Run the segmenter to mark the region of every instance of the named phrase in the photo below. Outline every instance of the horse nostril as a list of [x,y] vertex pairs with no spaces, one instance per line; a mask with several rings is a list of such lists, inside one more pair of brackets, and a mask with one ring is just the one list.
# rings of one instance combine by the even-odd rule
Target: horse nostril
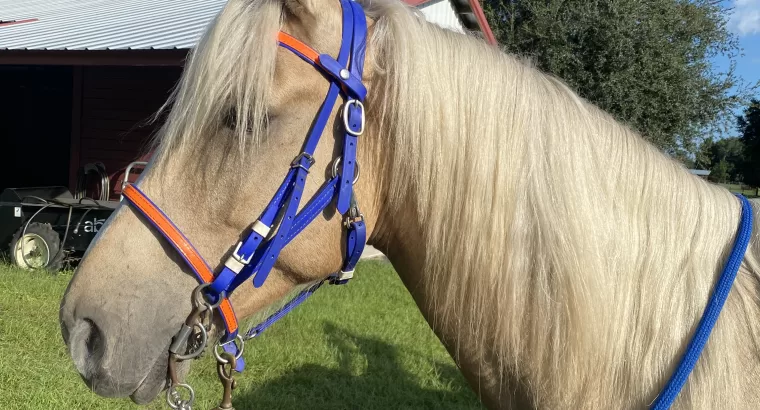
[[102,354],[103,348],[102,338],[102,334],[99,329],[97,325],[89,319],[83,319],[88,322],[90,327],[90,331],[86,341],[86,346],[87,352],[90,357],[94,357]]
[[73,329],[70,330],[70,353],[76,368],[83,377],[88,381],[93,376],[102,365],[101,361],[104,353],[104,340],[103,335],[96,323],[90,319],[86,318],[77,321]]

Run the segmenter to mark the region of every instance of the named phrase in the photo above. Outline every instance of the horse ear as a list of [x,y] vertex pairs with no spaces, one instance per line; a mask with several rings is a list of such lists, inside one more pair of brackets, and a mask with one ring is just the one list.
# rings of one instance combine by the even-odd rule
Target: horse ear
[[316,16],[322,0],[283,0],[285,8],[296,17],[303,20],[312,19]]

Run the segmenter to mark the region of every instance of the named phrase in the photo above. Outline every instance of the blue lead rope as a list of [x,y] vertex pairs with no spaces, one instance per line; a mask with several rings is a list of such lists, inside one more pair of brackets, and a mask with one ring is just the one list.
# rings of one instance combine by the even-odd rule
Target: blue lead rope
[[669,408],[675,400],[695,365],[705,345],[716,322],[729,293],[738,270],[741,264],[751,236],[753,221],[751,203],[742,195],[736,194],[742,203],[742,212],[740,225],[734,246],[714,291],[710,299],[693,338],[690,342],[676,370],[667,384],[652,405],[652,409],[661,410]]
[[332,280],[330,278],[322,280],[302,291],[295,297],[262,322],[248,330],[245,336],[245,340],[257,337],[259,335],[270,326],[282,318],[307,299],[328,280]]

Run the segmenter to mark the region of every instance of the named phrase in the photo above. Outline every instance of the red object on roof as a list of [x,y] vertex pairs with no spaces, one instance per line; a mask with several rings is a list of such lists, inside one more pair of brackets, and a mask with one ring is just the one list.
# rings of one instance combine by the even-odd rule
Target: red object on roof
[[0,27],[2,27],[20,24],[29,23],[38,21],[38,19],[36,18],[32,18],[30,19],[16,20],[12,21],[2,22],[0,19]]

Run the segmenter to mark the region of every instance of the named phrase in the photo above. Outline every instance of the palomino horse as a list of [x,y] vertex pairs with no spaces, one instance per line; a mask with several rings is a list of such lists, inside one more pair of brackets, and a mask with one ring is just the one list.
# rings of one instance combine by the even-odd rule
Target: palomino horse
[[[338,81],[352,96],[366,84],[366,131],[359,137],[356,158],[362,169],[351,194],[360,204],[368,241],[386,253],[423,314],[486,406],[493,408],[641,408],[651,405],[675,369],[695,331],[738,234],[738,225],[754,218],[745,200],[693,176],[640,137],[570,91],[561,82],[476,38],[439,29],[396,0],[362,1],[367,23],[365,65],[327,75],[298,57],[295,46],[282,47],[281,31],[326,55],[337,56],[344,47],[346,0],[230,0],[192,53],[159,139],[155,156],[132,192],[142,192],[164,211],[210,265],[245,270],[234,247],[278,189],[283,174],[312,171],[301,193],[311,199],[332,173],[339,152],[347,156],[342,103],[327,104],[328,121],[313,155],[298,155],[330,88]],[[229,301],[240,318],[250,317],[297,288],[345,271],[346,226],[356,229],[356,214],[347,220],[332,205],[314,214],[315,220],[282,250],[265,282],[245,282],[233,293],[202,294],[192,302],[197,273],[135,203],[137,195],[115,212],[81,262],[61,306],[62,332],[77,370],[96,393],[108,397],[130,396],[137,403],[149,402],[167,387],[167,366],[176,388],[190,361],[175,362],[178,328],[194,334],[186,349],[191,352],[206,328],[192,320],[183,328],[189,312],[212,322],[201,306],[225,302],[227,316],[213,315],[213,334],[230,336]],[[760,289],[755,228],[718,321],[674,406],[681,408],[756,408],[760,403]],[[237,366],[235,340],[219,362]],[[251,229],[272,244],[280,233],[269,235],[258,221]],[[291,223],[292,212],[277,223]]]

